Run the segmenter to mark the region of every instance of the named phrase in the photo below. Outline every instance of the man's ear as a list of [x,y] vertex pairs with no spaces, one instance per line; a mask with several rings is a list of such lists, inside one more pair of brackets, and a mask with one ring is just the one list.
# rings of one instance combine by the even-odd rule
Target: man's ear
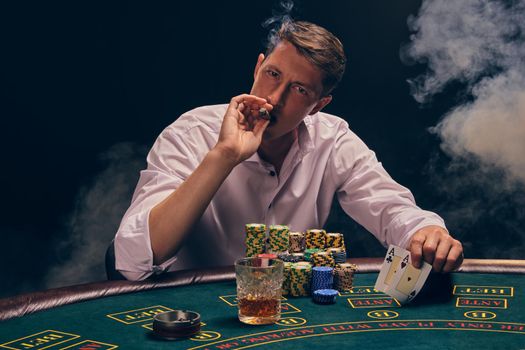
[[255,80],[259,70],[261,66],[263,61],[264,61],[265,57],[263,53],[260,53],[258,57],[256,65],[254,71],[254,80]]
[[330,103],[332,99],[332,95],[328,95],[326,96],[321,98],[309,114],[310,115],[312,115],[318,112],[323,108]]

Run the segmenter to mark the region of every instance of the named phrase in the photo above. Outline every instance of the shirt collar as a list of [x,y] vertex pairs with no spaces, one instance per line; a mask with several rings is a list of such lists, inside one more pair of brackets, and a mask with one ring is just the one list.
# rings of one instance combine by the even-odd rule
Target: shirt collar
[[314,136],[313,120],[317,115],[317,113],[313,115],[307,115],[303,120],[299,126],[299,139],[298,137],[299,148],[303,156],[312,151],[314,148],[313,136]]
[[[312,115],[307,115],[299,125],[298,128],[298,137],[297,144],[298,142],[299,151],[302,156],[306,155],[314,149],[313,134],[313,123],[312,118],[316,116],[316,114]],[[263,162],[256,151],[252,156],[244,161],[261,163]]]

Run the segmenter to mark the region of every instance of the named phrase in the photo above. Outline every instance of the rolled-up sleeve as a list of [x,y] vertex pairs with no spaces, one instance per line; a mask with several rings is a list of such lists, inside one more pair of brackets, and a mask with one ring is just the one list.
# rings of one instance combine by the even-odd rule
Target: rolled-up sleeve
[[[147,169],[142,171],[129,208],[125,214],[115,237],[115,247],[116,269],[128,279],[133,280],[142,280],[153,274],[165,271],[178,259],[174,256],[158,266],[153,264],[153,254],[151,246],[149,226],[149,215],[152,208],[162,201],[178,188],[199,164],[201,156],[191,146],[191,142],[199,142],[199,137],[191,139],[191,133],[189,127],[185,129],[174,127],[173,124],[161,133],[149,153],[147,159]],[[182,143],[182,134],[187,139]],[[199,130],[193,130],[195,134]]]
[[145,170],[141,172],[139,183],[136,190],[140,189],[140,194],[133,200],[131,205],[121,221],[121,224],[115,237],[115,247],[116,269],[122,273],[128,280],[141,280],[146,278],[155,273],[159,273],[164,271],[176,260],[175,256],[169,259],[162,264],[157,266],[153,265],[153,253],[151,248],[149,228],[149,215],[152,208],[168,196],[181,184],[183,180],[171,177],[158,171]]
[[435,213],[423,210],[416,205],[413,195],[408,189],[395,182],[385,170],[372,151],[345,125],[341,126],[331,154],[331,170],[337,186],[337,196],[343,210],[350,216],[375,236],[385,246],[393,244],[403,247],[407,247],[413,234],[421,228],[430,225],[436,225],[446,228],[443,219]]

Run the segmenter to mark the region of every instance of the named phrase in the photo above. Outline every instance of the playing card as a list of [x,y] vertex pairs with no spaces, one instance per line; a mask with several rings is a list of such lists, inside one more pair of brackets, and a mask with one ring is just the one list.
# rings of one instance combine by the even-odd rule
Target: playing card
[[398,247],[394,245],[390,245],[388,249],[375,285],[376,290],[385,292],[390,285],[393,279],[395,273],[400,264],[402,258],[408,251],[402,248]]
[[390,285],[384,292],[397,299],[401,303],[407,303],[414,299],[423,286],[432,268],[430,264],[423,262],[421,268],[417,269],[411,263],[410,253],[406,252],[402,257],[398,267],[392,277]]

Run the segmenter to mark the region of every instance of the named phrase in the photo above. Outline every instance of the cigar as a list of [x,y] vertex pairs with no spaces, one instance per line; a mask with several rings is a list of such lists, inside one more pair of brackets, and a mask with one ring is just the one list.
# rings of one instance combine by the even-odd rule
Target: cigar
[[265,109],[264,107],[259,109],[259,117],[266,120],[270,120],[270,115],[266,108]]

